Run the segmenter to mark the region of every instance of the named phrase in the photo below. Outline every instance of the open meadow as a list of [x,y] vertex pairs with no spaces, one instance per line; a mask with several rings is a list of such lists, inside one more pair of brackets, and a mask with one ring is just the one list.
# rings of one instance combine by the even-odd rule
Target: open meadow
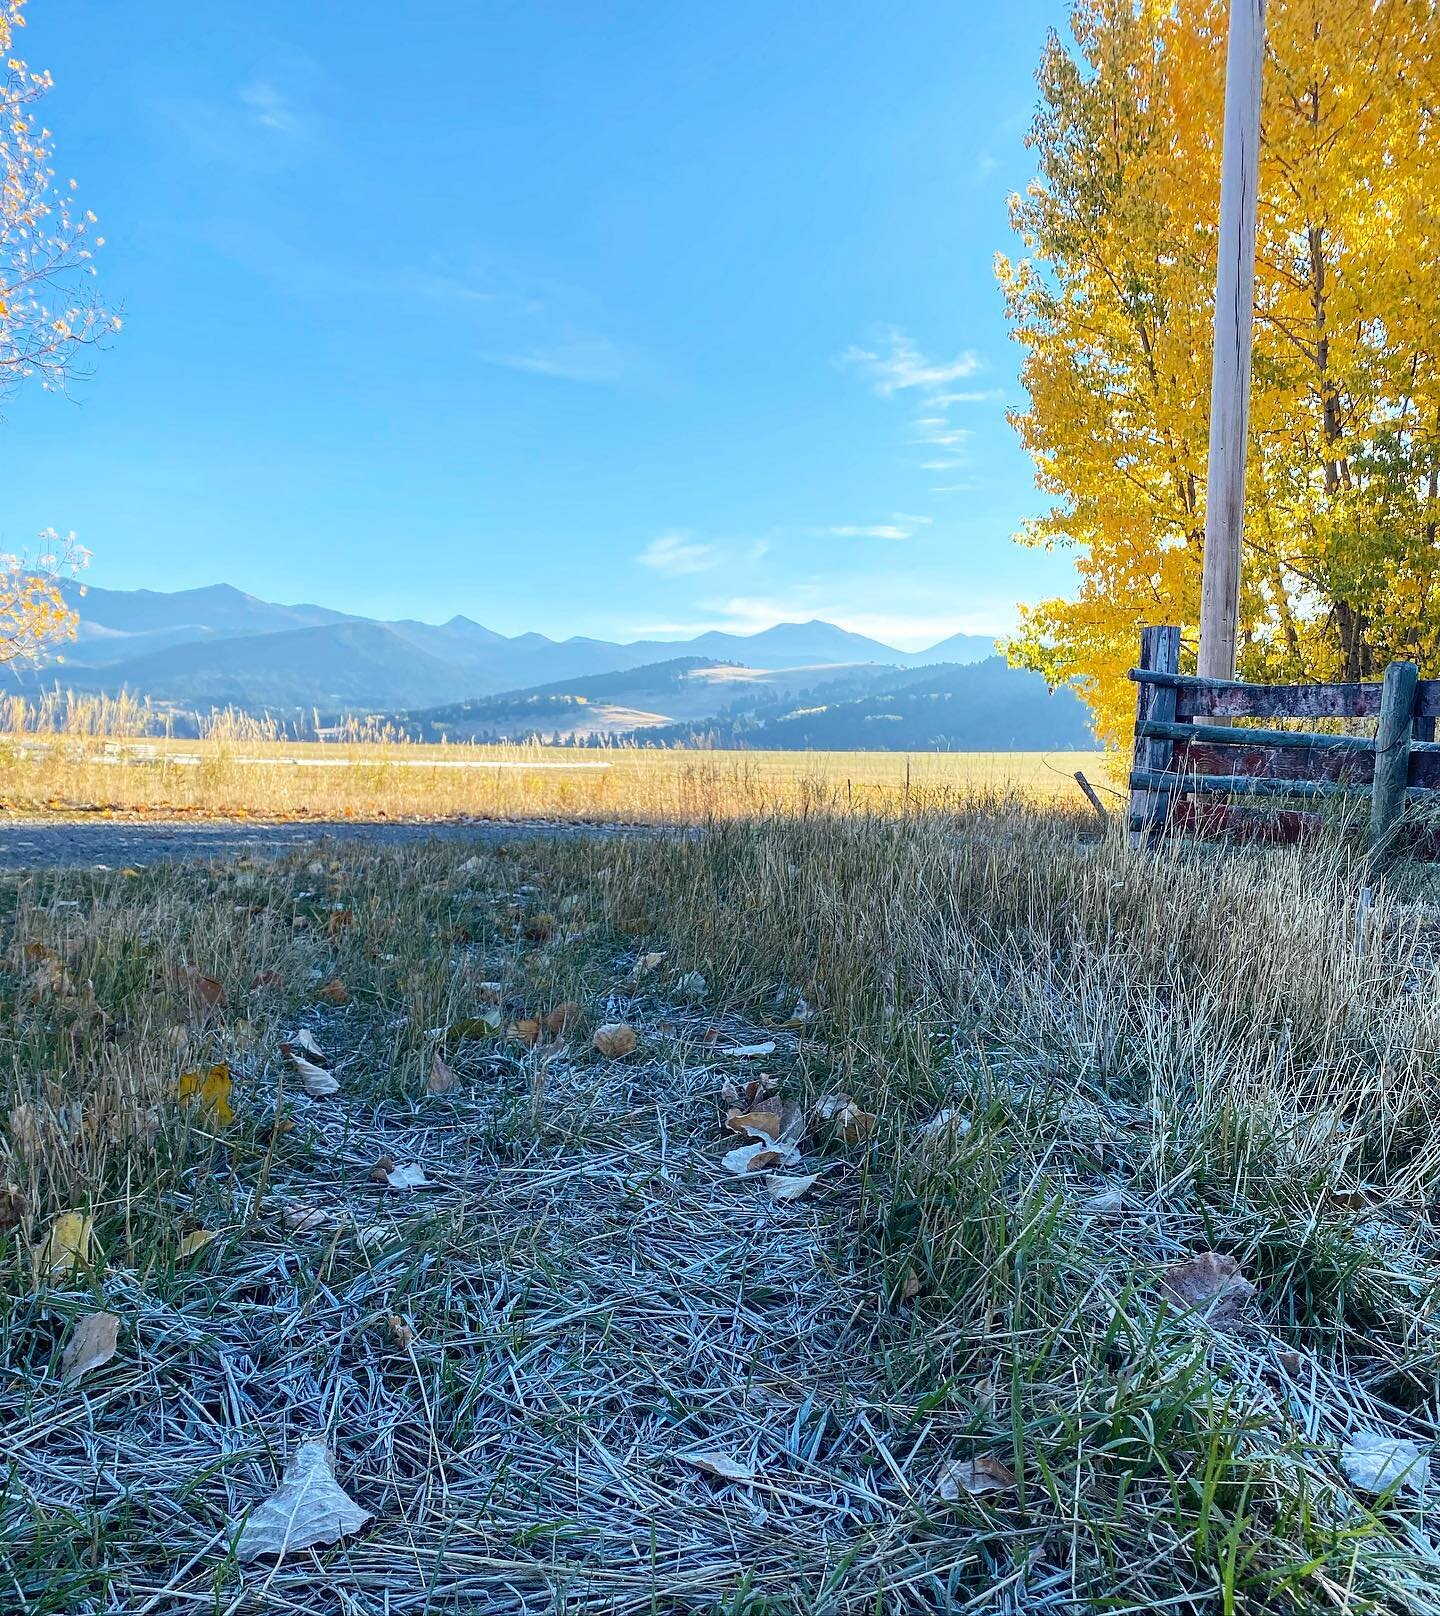
[[1440,1611],[1440,1557],[1426,1457],[1438,1433],[1439,920],[1417,873],[1399,870],[1355,932],[1356,863],[1344,848],[1219,853],[1177,843],[1139,855],[1088,815],[995,801],[952,813],[778,816],[684,835],[371,849],[333,845],[278,857],[2,878],[5,1028],[0,1216],[0,1605],[24,1613],[650,1611]]
[[24,728],[25,704],[14,703],[21,722],[0,735],[0,803],[11,814],[98,813],[266,818],[559,819],[608,823],[685,823],[822,809],[887,812],[950,807],[979,795],[1022,795],[1041,801],[1078,797],[1072,772],[1083,768],[1098,784],[1104,777],[1105,761],[1099,753],[1046,752],[946,753],[705,751],[636,748],[576,749],[538,745],[420,745],[379,736],[309,743],[278,739],[261,724],[231,718],[211,726],[202,740],[175,740],[113,730],[116,712],[102,703],[62,717],[57,729]]

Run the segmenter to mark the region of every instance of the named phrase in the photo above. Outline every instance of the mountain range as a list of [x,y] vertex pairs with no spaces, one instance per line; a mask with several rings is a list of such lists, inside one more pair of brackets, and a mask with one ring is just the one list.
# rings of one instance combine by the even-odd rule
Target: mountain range
[[688,655],[769,670],[830,665],[870,664],[898,667],[977,661],[995,652],[992,640],[959,633],[922,652],[908,653],[824,622],[786,623],[750,636],[711,631],[683,641],[639,640],[625,644],[581,636],[558,641],[535,632],[508,637],[460,615],[438,625],[407,619],[380,621],[312,604],[276,605],[221,584],[176,592],[66,587],[67,599],[80,618],[76,642],[64,648],[64,663],[39,670],[28,681],[95,693],[129,690],[165,707],[202,710],[225,705],[283,716],[308,712],[394,712],[629,669]]
[[377,620],[313,604],[273,604],[223,584],[178,592],[66,588],[79,628],[62,661],[18,677],[31,689],[60,685],[81,693],[141,696],[169,717],[177,733],[193,733],[197,715],[227,707],[271,715],[300,735],[349,715],[379,717],[417,740],[514,740],[538,736],[560,744],[590,745],[622,740],[659,745],[887,750],[1085,748],[1093,744],[1085,711],[1071,691],[1048,692],[1039,677],[1007,666],[987,638],[957,634],[921,652],[906,652],[823,621],[784,623],[748,636],[711,630],[684,641],[555,639],[533,632],[509,637],[461,615],[437,625],[411,619]]

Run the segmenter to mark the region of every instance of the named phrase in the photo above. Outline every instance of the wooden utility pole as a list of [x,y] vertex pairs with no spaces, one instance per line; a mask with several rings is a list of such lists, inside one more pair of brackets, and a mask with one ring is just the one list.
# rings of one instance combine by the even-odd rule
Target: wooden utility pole
[[1266,0],[1230,0],[1219,227],[1198,674],[1206,678],[1233,678],[1235,671],[1249,407],[1257,199]]

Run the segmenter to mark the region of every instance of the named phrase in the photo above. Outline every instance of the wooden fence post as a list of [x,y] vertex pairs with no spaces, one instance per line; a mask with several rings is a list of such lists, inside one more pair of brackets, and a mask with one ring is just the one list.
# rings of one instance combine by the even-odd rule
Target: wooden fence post
[[1375,745],[1375,765],[1369,837],[1369,850],[1373,873],[1388,851],[1404,807],[1408,785],[1412,731],[1418,684],[1418,666],[1412,662],[1390,663],[1384,676]]
[[[1140,772],[1159,772],[1167,766],[1173,753],[1173,741],[1144,738],[1138,732],[1139,723],[1150,720],[1172,724],[1176,719],[1177,693],[1175,686],[1138,682],[1137,687],[1136,719],[1137,727],[1133,755],[1133,770]],[[1146,846],[1156,838],[1166,823],[1174,796],[1168,792],[1132,787],[1129,822],[1132,846]],[[1178,673],[1180,638],[1179,626],[1152,626],[1141,629],[1140,669],[1173,674]]]

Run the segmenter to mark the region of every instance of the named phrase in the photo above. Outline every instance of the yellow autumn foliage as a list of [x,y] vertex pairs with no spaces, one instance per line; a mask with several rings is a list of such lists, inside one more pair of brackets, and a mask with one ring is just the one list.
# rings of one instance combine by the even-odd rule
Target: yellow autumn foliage
[[[1368,678],[1402,655],[1440,673],[1440,25],[1434,0],[1270,0],[1262,130],[1254,366],[1240,654],[1242,675],[1267,679]],[[1128,732],[1134,694],[1126,679],[1142,623],[1179,622],[1192,657],[1199,603],[1227,4],[1222,0],[1078,0],[1071,11],[1072,43],[1052,36],[1039,71],[1040,103],[1030,137],[1038,175],[1011,207],[1024,256],[996,263],[1030,404],[1012,415],[1052,506],[1020,535],[1024,543],[1075,550],[1078,594],[1028,607],[1009,653],[1055,682],[1077,681],[1110,741]]]

